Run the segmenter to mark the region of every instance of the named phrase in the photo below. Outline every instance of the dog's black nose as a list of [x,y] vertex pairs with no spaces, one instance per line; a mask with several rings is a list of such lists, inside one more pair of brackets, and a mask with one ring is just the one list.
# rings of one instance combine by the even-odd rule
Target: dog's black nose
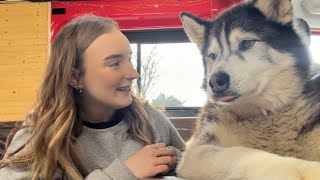
[[227,90],[229,86],[230,78],[228,74],[224,72],[219,72],[215,74],[213,74],[210,78],[209,85],[211,88],[213,92],[221,92]]

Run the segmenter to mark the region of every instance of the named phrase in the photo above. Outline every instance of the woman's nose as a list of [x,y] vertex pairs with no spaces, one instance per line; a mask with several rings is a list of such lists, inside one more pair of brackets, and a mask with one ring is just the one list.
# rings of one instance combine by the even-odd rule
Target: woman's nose
[[130,64],[126,72],[126,77],[129,79],[133,80],[138,78],[139,77],[139,73],[137,71],[134,67],[133,64],[130,63]]

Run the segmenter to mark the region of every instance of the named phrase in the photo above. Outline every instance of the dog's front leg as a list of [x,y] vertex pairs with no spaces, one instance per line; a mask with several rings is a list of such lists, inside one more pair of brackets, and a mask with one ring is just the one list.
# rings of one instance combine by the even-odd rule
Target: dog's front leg
[[184,178],[192,180],[218,180],[222,179],[227,180],[257,180],[255,179],[264,180],[284,180],[282,179],[291,180],[320,180],[320,163],[307,161],[288,157],[283,157],[273,154],[258,150],[241,147],[236,147],[224,148],[211,145],[192,146],[184,152],[183,157],[177,168],[177,172],[178,176]]

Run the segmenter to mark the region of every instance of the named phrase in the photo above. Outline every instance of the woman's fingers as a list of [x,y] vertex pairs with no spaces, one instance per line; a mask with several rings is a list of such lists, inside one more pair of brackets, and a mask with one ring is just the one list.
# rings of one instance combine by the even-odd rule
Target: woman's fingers
[[128,158],[128,159],[125,163],[128,167],[134,174],[136,177],[141,178],[149,177],[154,176],[158,174],[165,174],[169,172],[173,168],[177,161],[176,155],[174,150],[170,148],[166,147],[166,143],[155,143],[157,144],[152,144],[144,146],[142,149],[132,156]]
[[154,144],[154,147],[155,149],[164,148],[166,147],[166,144],[164,143],[158,143]]
[[154,162],[155,164],[153,165],[159,165],[163,164],[162,165],[164,164],[170,166],[171,166],[171,165],[176,163],[177,159],[176,157],[166,156],[163,156],[156,158]]
[[155,170],[156,174],[165,174],[169,172],[170,170],[169,166],[167,165],[158,165],[154,167],[154,172]]
[[174,150],[170,148],[164,147],[165,148],[161,148],[155,149],[154,154],[154,155],[158,157],[163,156],[175,156],[175,154]]

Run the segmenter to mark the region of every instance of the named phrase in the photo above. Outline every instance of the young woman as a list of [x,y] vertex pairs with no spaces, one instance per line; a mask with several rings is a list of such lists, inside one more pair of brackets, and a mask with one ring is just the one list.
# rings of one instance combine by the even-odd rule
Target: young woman
[[120,179],[133,179],[149,177],[159,174],[166,174],[173,171],[184,147],[184,142],[168,119],[159,111],[146,104],[142,104],[137,98],[132,95],[131,89],[133,82],[139,75],[132,65],[130,58],[132,54],[129,41],[119,30],[118,25],[111,19],[90,15],[86,15],[77,18],[65,25],[56,36],[51,48],[51,54],[43,82],[39,90],[38,97],[33,110],[28,116],[23,125],[19,127],[13,138],[8,138],[8,146],[5,156],[0,162],[0,179]]

